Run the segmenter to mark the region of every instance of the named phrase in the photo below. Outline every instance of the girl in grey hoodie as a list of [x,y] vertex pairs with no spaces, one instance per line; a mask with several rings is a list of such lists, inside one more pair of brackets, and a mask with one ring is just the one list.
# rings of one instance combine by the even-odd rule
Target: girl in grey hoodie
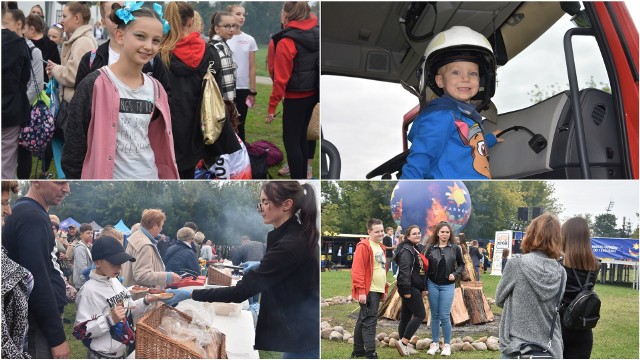
[[[523,254],[515,254],[508,261],[496,290],[496,305],[503,308],[499,329],[500,347],[503,356],[511,357],[530,349],[523,344],[531,342],[547,347],[549,343],[549,337],[560,290],[564,293],[565,283],[564,270],[557,260],[561,255],[562,241],[560,224],[555,216],[547,213],[533,220],[527,230],[521,245]],[[560,320],[557,316],[549,352],[553,358],[562,358],[563,348]]]

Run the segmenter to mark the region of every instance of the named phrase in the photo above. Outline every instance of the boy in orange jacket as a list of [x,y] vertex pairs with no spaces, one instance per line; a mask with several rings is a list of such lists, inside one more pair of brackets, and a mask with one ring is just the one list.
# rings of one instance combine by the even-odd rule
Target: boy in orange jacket
[[381,220],[373,218],[367,222],[368,239],[363,239],[357,244],[352,265],[352,297],[360,302],[360,311],[354,331],[354,348],[350,358],[360,357],[373,358],[378,358],[376,351],[375,342],[378,309],[380,302],[386,301],[388,286],[386,279],[385,264],[386,259],[385,254],[386,247],[381,243],[384,236],[384,227]]

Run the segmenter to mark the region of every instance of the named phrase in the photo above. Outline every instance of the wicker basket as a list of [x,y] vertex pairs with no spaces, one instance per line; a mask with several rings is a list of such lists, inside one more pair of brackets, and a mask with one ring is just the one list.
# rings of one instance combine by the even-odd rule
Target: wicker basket
[[209,267],[207,274],[207,284],[214,285],[231,286],[232,281],[232,277],[221,271],[216,269],[213,267]]
[[[180,342],[169,337],[158,330],[164,310],[167,309],[167,305],[162,304],[146,314],[139,320],[136,326],[136,349],[135,354],[137,359],[200,359],[204,357],[190,349]],[[222,333],[222,340],[218,352],[220,355],[220,359],[227,359],[225,335]],[[192,318],[188,315],[176,309],[172,309],[191,323]]]

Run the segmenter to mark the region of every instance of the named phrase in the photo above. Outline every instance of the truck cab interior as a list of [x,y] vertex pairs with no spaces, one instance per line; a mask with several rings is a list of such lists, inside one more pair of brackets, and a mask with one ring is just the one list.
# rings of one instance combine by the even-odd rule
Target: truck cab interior
[[[628,11],[606,4],[571,2],[327,2],[322,4],[321,70],[323,75],[337,75],[400,83],[409,91],[417,93],[419,78],[415,75],[427,45],[434,35],[455,25],[466,26],[483,34],[491,43],[499,67],[504,66],[534,42],[565,14],[569,14],[574,25],[562,38],[569,88],[526,108],[487,116],[483,124],[485,133],[501,128],[505,140],[489,150],[492,177],[502,179],[524,178],[537,179],[619,179],[638,178],[638,35],[632,22],[629,30]],[[603,60],[609,79],[610,92],[595,88],[578,88],[572,38],[577,36],[595,37]],[[406,116],[403,123],[403,154],[381,154],[381,159],[390,159],[368,174],[367,178],[381,177],[386,180],[399,176],[410,147],[405,137],[419,109],[415,109],[412,116]],[[339,151],[327,139],[323,144],[322,178],[340,178],[332,166],[340,166]],[[612,45],[609,26],[621,42]],[[323,117],[323,122],[334,121]]]

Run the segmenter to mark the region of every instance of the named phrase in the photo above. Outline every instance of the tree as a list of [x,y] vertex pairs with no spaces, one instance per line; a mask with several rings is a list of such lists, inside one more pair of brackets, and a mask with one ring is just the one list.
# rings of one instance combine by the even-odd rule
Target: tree
[[362,234],[366,232],[366,222],[371,218],[379,218],[388,226],[394,223],[390,211],[390,195],[396,183],[392,182],[352,181],[354,182],[322,182],[322,233],[326,232],[349,233]]
[[258,44],[268,44],[272,35],[280,30],[280,13],[284,2],[250,1],[224,1],[210,2],[204,1],[202,2],[189,2],[195,10],[199,12],[203,20],[204,29],[203,32],[208,35],[211,25],[211,17],[217,11],[225,11],[227,6],[242,3],[245,9],[246,15],[246,22],[243,27],[243,31],[253,36]]
[[594,228],[594,224],[593,215],[589,213],[583,213],[585,214],[580,213],[578,214],[576,214],[568,218],[563,219],[563,222],[568,220],[571,218],[579,217],[584,219],[587,221],[589,229],[593,229]]
[[[632,234],[631,233],[630,238],[638,239],[640,234],[640,225],[639,223],[636,227],[636,228]],[[640,217],[640,213],[636,213],[636,222],[638,222],[638,220]]]
[[246,235],[257,241],[264,241],[268,232],[273,228],[265,225],[256,209],[262,182],[215,182],[193,181],[164,181],[122,182],[104,181],[102,182],[71,182],[70,186],[71,190],[70,194],[59,206],[52,208],[50,212],[59,216],[61,220],[71,217],[82,223],[94,221],[103,226],[108,224],[115,225],[121,218],[129,227],[140,221],[142,210],[149,208],[158,208],[163,210],[167,216],[162,232],[173,238],[186,221],[194,221],[203,233],[216,244],[231,245],[238,243],[241,236]]
[[[556,82],[555,84],[548,85],[544,88],[540,87],[538,84],[534,84],[534,89],[526,93],[530,96],[530,100],[534,105],[557,94],[564,91],[569,89],[569,85],[565,84],[564,88],[562,87]],[[611,94],[611,89],[609,85],[601,81],[600,82],[596,82],[593,75],[591,75],[590,79],[586,82],[584,88],[595,88]]]
[[594,226],[592,230],[594,236],[611,237],[619,237],[619,230],[616,229],[617,217],[613,214],[606,213],[608,214],[601,214],[596,216]]

